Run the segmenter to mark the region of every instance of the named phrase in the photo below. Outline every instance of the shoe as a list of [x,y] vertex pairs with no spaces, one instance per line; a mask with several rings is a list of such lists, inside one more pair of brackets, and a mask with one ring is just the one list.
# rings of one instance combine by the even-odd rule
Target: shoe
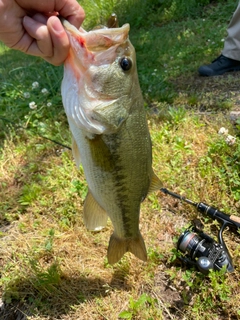
[[202,76],[212,76],[221,75],[225,73],[225,72],[236,71],[240,70],[240,61],[231,59],[226,57],[222,55],[221,55],[213,61],[212,62],[211,64],[207,65],[200,66],[200,67],[198,70],[199,74]]

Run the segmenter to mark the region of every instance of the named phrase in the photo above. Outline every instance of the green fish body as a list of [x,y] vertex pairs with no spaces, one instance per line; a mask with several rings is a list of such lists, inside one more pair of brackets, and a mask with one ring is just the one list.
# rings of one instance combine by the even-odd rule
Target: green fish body
[[152,146],[145,113],[143,100],[138,80],[135,51],[128,38],[129,25],[127,24],[120,28],[111,29],[107,28],[99,29],[87,32],[82,29],[78,30],[65,21],[63,23],[69,36],[71,47],[70,52],[64,67],[64,78],[62,84],[62,93],[63,101],[73,139],[73,155],[78,166],[82,163],[89,190],[84,205],[84,223],[89,230],[100,230],[106,225],[108,217],[112,220],[114,231],[110,239],[108,250],[108,260],[111,265],[120,260],[124,253],[129,251],[143,261],[148,260],[144,241],[139,230],[140,205],[149,192],[161,187],[161,183],[152,170]]

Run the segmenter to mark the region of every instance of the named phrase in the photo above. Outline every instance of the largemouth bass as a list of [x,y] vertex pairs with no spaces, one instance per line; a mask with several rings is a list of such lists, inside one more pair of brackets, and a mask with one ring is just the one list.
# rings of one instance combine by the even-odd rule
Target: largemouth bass
[[107,257],[110,264],[116,263],[128,251],[143,261],[147,261],[147,254],[143,238],[139,230],[140,205],[149,192],[160,188],[162,184],[153,172],[152,165],[152,146],[145,113],[142,95],[139,84],[136,63],[135,51],[128,37],[130,26],[126,23],[120,28],[103,28],[86,32],[83,28],[77,29],[66,21],[61,20],[69,37],[71,46],[69,54],[64,65],[64,75],[61,88],[63,103],[73,138],[73,155],[78,166],[82,163],[88,186],[88,193],[84,202],[83,215],[85,226],[90,230],[99,230],[105,227],[109,216],[115,229],[109,241]]

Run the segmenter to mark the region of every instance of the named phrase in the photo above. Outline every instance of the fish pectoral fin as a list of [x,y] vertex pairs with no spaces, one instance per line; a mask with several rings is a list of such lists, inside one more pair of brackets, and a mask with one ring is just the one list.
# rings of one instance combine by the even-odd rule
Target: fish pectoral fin
[[156,175],[154,172],[153,173],[150,185],[148,192],[148,194],[152,192],[156,191],[162,188],[163,184],[160,180]]
[[102,229],[106,226],[108,217],[106,212],[98,203],[94,198],[91,192],[89,190],[84,203],[83,213],[83,217],[84,223],[87,229],[93,231],[98,231]]
[[129,115],[129,111],[127,107],[127,103],[128,102],[124,103],[125,99],[125,97],[121,97],[121,101],[120,99],[114,100],[111,104],[107,104],[103,106],[101,105],[95,108],[92,112],[92,119],[95,120],[105,127],[104,133],[113,133],[117,131],[123,122],[127,119]]
[[147,254],[145,244],[141,234],[139,231],[139,235],[137,238],[131,239],[121,239],[119,238],[113,233],[110,239],[109,244],[108,251],[107,255],[109,264],[113,264],[119,261],[126,252],[130,252],[135,255],[135,256],[141,260],[146,261],[147,259]]
[[72,135],[72,152],[77,168],[79,168],[81,161],[80,154],[76,141]]

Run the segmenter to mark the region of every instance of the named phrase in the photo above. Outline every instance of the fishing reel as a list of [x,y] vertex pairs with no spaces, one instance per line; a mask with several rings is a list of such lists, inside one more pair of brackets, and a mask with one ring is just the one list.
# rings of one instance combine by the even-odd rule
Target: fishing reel
[[219,270],[225,267],[226,271],[230,272],[234,270],[231,257],[224,242],[223,243],[219,243],[196,227],[192,225],[182,233],[178,239],[177,248],[182,254],[179,258],[185,265],[191,267],[191,266],[195,267],[204,274],[208,274],[210,269]]
[[173,197],[188,203],[196,208],[200,213],[220,222],[221,226],[218,233],[218,242],[203,232],[201,223],[199,224],[199,220],[195,221],[192,226],[191,226],[182,233],[177,244],[177,250],[181,251],[184,255],[179,258],[187,265],[194,266],[198,268],[200,272],[207,274],[210,269],[219,270],[225,267],[228,272],[234,271],[234,269],[231,256],[225,243],[223,237],[223,232],[227,226],[235,232],[240,230],[240,216],[229,215],[203,202],[194,202],[165,188],[159,189],[165,194],[171,195]]

